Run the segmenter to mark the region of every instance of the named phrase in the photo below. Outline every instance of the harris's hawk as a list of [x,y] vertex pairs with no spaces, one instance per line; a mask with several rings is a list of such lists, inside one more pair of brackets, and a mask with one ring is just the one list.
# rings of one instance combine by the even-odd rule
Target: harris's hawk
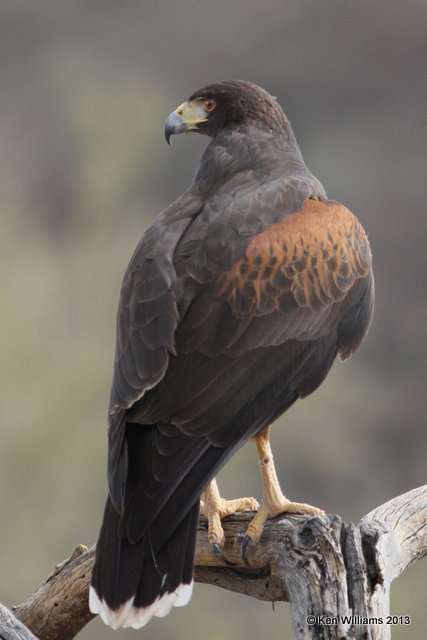
[[192,185],[150,225],[138,244],[124,277],[118,309],[116,353],[109,411],[108,497],[98,544],[90,594],[90,609],[113,627],[141,627],[153,616],[165,616],[173,606],[183,606],[190,600],[196,532],[200,501],[209,521],[209,539],[218,551],[223,543],[220,518],[234,510],[255,507],[253,499],[225,502],[219,496],[214,476],[235,451],[251,438],[255,438],[263,479],[263,501],[246,534],[244,546],[259,539],[266,517],[286,511],[318,513],[316,508],[288,501],[281,492],[274,469],[268,439],[269,425],[298,399],[307,396],[322,383],[337,355],[344,360],[358,348],[367,331],[372,314],[374,293],[370,250],[366,234],[356,217],[344,206],[328,200],[321,183],[307,170],[290,124],[275,98],[254,84],[237,80],[209,85],[195,92],[166,119],[165,137],[192,130],[212,138],[200,161]]

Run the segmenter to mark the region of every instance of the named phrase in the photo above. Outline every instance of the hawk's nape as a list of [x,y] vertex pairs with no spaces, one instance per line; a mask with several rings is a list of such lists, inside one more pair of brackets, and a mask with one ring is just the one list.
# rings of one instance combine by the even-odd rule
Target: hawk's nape
[[[183,606],[190,600],[199,500],[204,491],[205,509],[218,502],[213,478],[229,457],[249,439],[255,437],[260,455],[268,449],[268,426],[297,400],[313,392],[324,379],[338,354],[344,360],[361,344],[370,323],[374,298],[370,251],[367,237],[357,218],[346,207],[328,200],[321,184],[306,168],[290,124],[276,100],[258,86],[243,81],[230,81],[201,88],[171,114],[165,124],[165,136],[193,130],[213,138],[200,160],[193,183],[188,190],[156,219],[143,236],[125,273],[118,309],[116,352],[109,413],[109,492],[98,544],[89,607],[113,627],[141,627],[153,616],[165,616],[173,606]],[[263,472],[266,497],[245,542],[259,539],[266,516],[311,506],[289,502],[278,489],[274,469]],[[210,526],[211,540],[221,546],[221,533]]]

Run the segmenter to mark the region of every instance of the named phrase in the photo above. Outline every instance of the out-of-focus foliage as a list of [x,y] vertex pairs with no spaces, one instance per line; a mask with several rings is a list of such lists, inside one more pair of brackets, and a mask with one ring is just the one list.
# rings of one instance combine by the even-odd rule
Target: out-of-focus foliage
[[[352,521],[391,497],[426,482],[426,250],[427,86],[425,82],[427,5],[417,0],[395,3],[386,0],[349,2],[338,0],[263,0],[122,2],[40,0],[36,3],[6,0],[0,6],[0,198],[1,304],[0,600],[9,605],[22,601],[76,544],[95,542],[105,498],[106,414],[113,352],[115,313],[121,278],[134,246],[150,220],[188,185],[205,140],[192,136],[175,138],[171,149],[163,142],[164,117],[188,95],[204,83],[235,77],[252,80],[278,96],[293,124],[309,168],[322,180],[330,196],[347,204],[361,219],[369,233],[375,259],[377,306],[371,333],[359,353],[345,366],[337,364],[322,389],[281,418],[274,431],[275,456],[286,492],[291,498],[317,504]],[[289,638],[288,605],[271,606],[197,584],[192,603],[163,620],[154,620],[143,633],[146,640],[204,636],[206,640],[265,636]],[[423,616],[427,599],[425,562],[420,562],[397,581],[393,591],[392,613],[412,615],[412,628],[393,629],[394,640],[424,638]],[[219,480],[227,496],[260,494],[254,451],[248,445],[225,469]],[[96,620],[78,636],[83,640],[114,637]],[[141,633],[127,632],[127,637],[141,637]]]

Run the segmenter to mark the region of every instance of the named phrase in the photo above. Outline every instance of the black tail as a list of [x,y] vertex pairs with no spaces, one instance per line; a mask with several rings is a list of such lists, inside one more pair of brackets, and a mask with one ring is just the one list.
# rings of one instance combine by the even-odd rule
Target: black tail
[[191,597],[193,567],[199,505],[198,500],[160,550],[155,550],[151,537],[155,538],[157,532],[151,528],[146,532],[139,543],[132,545],[121,531],[121,517],[115,510],[108,498],[97,548],[96,559],[92,578],[90,605],[92,612],[99,613],[104,621],[114,628],[121,627],[142,627],[154,614],[161,617],[168,614],[172,606],[185,606]]
[[121,514],[108,497],[98,543],[90,593],[90,608],[93,613],[99,613],[104,621],[114,628],[131,626],[137,628],[144,626],[152,616],[165,616],[173,606],[186,605],[191,597],[192,579],[200,495],[205,485],[232,452],[235,447],[212,447],[206,439],[191,438],[166,425],[146,426],[127,423],[125,435],[128,461],[124,508]]

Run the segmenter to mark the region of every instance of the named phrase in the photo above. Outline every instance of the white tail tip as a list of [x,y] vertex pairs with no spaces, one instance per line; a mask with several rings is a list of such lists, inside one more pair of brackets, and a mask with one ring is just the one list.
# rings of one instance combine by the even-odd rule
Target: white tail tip
[[152,604],[145,608],[137,608],[133,606],[134,597],[131,598],[115,610],[109,608],[103,599],[101,600],[93,587],[90,585],[89,598],[89,607],[91,612],[95,614],[99,614],[104,623],[114,629],[121,627],[126,628],[130,627],[138,629],[146,625],[149,620],[154,616],[159,617],[165,617],[171,610],[174,606],[178,607],[185,606],[190,601],[193,587],[193,581],[189,584],[180,584],[173,593],[167,593],[162,596],[157,598]]

